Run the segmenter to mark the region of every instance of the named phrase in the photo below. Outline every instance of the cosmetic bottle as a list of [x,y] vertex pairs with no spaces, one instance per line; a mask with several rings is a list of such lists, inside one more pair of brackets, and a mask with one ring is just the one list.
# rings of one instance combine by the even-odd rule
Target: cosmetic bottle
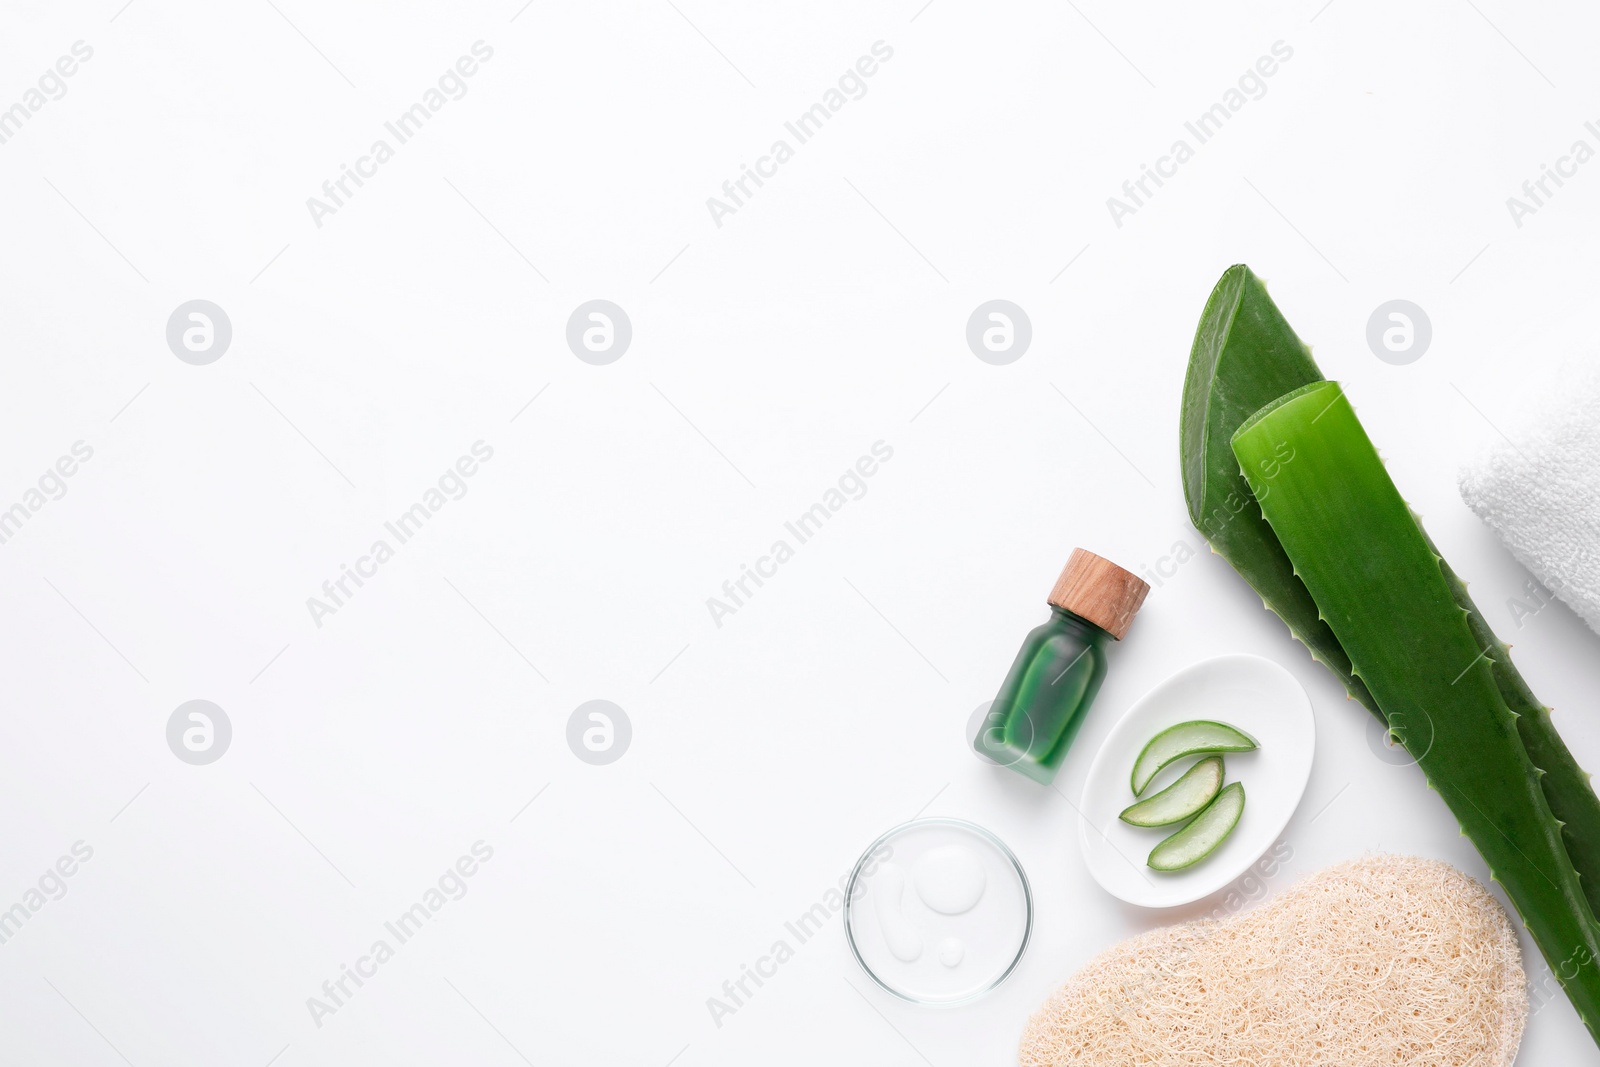
[[1049,596],[1050,618],[1028,634],[987,715],[981,721],[972,745],[979,755],[1047,785],[1053,780],[1107,673],[1107,649],[1126,634],[1150,588],[1143,580],[1094,553],[1075,548]]

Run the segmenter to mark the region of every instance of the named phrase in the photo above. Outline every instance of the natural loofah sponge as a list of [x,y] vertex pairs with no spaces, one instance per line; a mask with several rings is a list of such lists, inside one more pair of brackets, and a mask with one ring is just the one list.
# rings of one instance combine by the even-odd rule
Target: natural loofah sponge
[[1499,903],[1478,883],[1442,861],[1377,855],[1325,869],[1250,913],[1157,929],[1123,942],[1094,959],[1052,996],[1030,1020],[1020,1045],[1022,1067],[1172,1067],[1198,1064],[1249,1067],[1511,1067],[1527,1016],[1527,993],[1517,937]]

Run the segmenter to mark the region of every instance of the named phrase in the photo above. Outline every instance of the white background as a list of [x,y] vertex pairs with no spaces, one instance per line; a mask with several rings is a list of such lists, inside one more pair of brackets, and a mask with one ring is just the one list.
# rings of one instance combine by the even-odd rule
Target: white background
[[[95,854],[0,952],[0,1060],[17,1064],[349,1064],[1009,1063],[1027,1014],[1079,965],[1120,937],[1218,906],[1153,913],[1118,904],[1089,880],[1077,853],[1071,804],[1100,737],[1141,692],[1180,667],[1215,653],[1258,652],[1296,672],[1317,706],[1319,757],[1272,893],[1326,864],[1378,849],[1445,857],[1481,879],[1487,871],[1418,772],[1375,757],[1368,722],[1220,559],[1203,552],[1153,592],[1054,791],[978,762],[961,734],[996,686],[1074,544],[1142,571],[1196,536],[1185,520],[1177,471],[1177,408],[1192,331],[1214,278],[1233,261],[1254,265],[1330,376],[1343,380],[1396,476],[1585,763],[1600,766],[1595,636],[1558,605],[1516,627],[1507,604],[1528,578],[1457,498],[1459,464],[1556,401],[1562,362],[1590,358],[1600,163],[1516,228],[1504,202],[1598,118],[1593,16],[1576,4],[1529,10],[1497,0],[1267,4],[667,3],[312,4],[297,0],[8,3],[0,20],[0,108],[12,104],[78,39],[95,55],[0,151],[5,387],[0,393],[0,507],[10,506],[78,439],[95,455],[0,551],[5,713],[0,759],[0,908],[12,904],[79,839]],[[1037,938],[1011,981],[975,1007],[927,1013],[876,992],[848,957],[837,919],[718,1028],[705,1004],[826,893],[878,832],[919,812],[974,818],[1008,841],[1034,881]],[[895,449],[868,488],[719,629],[704,605],[879,439]],[[495,453],[455,500],[319,630],[305,603],[480,439]],[[305,1005],[479,839],[495,854],[452,902],[319,1029]],[[1281,39],[1294,57],[1146,206],[1115,227],[1104,204]],[[321,229],[305,205],[480,38],[495,57]],[[881,39],[895,54],[832,121],[719,229],[704,204]],[[593,297],[625,307],[635,339],[616,364],[588,366],[565,347],[566,317]],[[1398,297],[1431,315],[1433,347],[1410,367],[1380,363],[1363,340],[1371,310]],[[1009,367],[980,363],[963,339],[968,314],[993,297],[1027,309],[1033,346]],[[227,309],[233,346],[210,367],[180,363],[164,341],[168,314],[195,297]],[[595,697],[627,710],[633,745],[610,767],[580,763],[564,740],[568,714]],[[224,707],[235,736],[220,762],[190,767],[166,747],[168,715],[196,697]],[[1522,1062],[1577,1062],[1594,1048],[1563,998],[1532,1018]]]

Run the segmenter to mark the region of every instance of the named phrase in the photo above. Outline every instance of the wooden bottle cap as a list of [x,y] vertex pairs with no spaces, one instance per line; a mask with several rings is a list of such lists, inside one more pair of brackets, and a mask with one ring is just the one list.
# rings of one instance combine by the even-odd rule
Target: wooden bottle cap
[[1102,628],[1119,640],[1125,635],[1150,589],[1149,585],[1135,575],[1099,556],[1080,548],[1075,548],[1047,600],[1051,605],[1071,612]]

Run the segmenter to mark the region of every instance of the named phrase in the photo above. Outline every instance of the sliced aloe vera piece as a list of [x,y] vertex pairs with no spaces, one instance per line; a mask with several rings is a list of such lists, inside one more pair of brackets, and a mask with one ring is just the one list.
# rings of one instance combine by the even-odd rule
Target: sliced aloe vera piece
[[1221,756],[1211,756],[1198,762],[1190,768],[1170,786],[1128,807],[1118,816],[1123,822],[1142,827],[1160,827],[1184,821],[1203,809],[1213,800],[1222,786],[1224,775],[1224,763]]
[[1247,751],[1257,748],[1255,739],[1228,724],[1209,720],[1193,720],[1170,727],[1157,734],[1145,747],[1137,758],[1131,774],[1131,785],[1135,796],[1140,795],[1162,768],[1189,755]]
[[1541,778],[1506,697],[1470,612],[1463,608],[1441,561],[1402,498],[1339,386],[1325,381],[1294,390],[1245,422],[1232,441],[1242,467],[1271,474],[1270,489],[1258,497],[1265,517],[1359,676],[1386,714],[1387,719],[1505,889],[1592,1035],[1600,1037],[1600,933]]
[[1241,817],[1245,802],[1244,784],[1235,781],[1222,789],[1205,809],[1190,823],[1164,840],[1151,851],[1147,863],[1153,870],[1176,871],[1192,866],[1210,855],[1231,833]]

